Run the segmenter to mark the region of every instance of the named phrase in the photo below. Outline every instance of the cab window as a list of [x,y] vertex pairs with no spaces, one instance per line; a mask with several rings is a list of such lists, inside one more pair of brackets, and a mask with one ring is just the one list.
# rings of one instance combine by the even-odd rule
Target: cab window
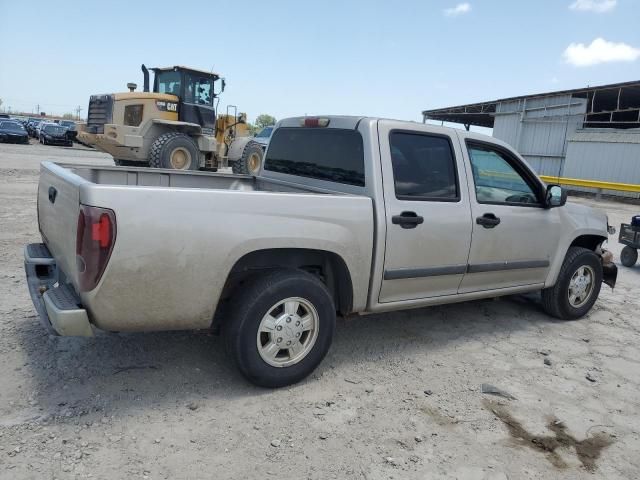
[[390,134],[391,157],[394,179],[396,198],[404,200],[458,201],[459,195],[455,159],[449,137],[411,132],[395,131]]
[[514,165],[516,161],[509,157],[506,153],[486,145],[469,144],[468,149],[473,173],[477,202],[482,203],[520,205],[535,205],[539,203],[535,189],[525,177]]

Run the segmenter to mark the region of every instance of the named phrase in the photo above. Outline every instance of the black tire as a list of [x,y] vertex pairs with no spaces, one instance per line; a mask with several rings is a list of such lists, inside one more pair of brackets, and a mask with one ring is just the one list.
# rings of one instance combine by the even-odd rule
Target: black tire
[[[564,320],[571,320],[583,317],[593,306],[599,295],[603,276],[601,259],[591,250],[580,247],[570,247],[563,262],[555,286],[542,290],[542,305],[545,312],[551,316]],[[569,285],[573,276],[581,267],[590,267],[596,277],[592,281],[591,290],[585,302],[578,306],[572,305],[569,300]]]
[[153,168],[159,168],[176,169],[171,162],[171,155],[177,149],[184,149],[190,156],[190,162],[183,168],[178,168],[182,170],[198,170],[200,161],[200,154],[197,145],[193,139],[187,135],[179,132],[171,132],[160,135],[153,143],[150,149],[149,158],[149,165]]
[[625,246],[621,252],[620,258],[622,265],[628,267],[632,267],[636,264],[638,257],[638,251],[634,248],[629,246]]
[[232,167],[232,171],[237,174],[254,175],[258,174],[261,166],[264,153],[263,147],[256,142],[250,141],[245,146],[241,158],[233,162]]
[[[242,374],[252,383],[259,386],[272,388],[281,387],[298,382],[310,374],[320,363],[328,351],[332,341],[336,319],[335,306],[331,295],[326,287],[319,279],[304,271],[292,269],[270,271],[251,280],[233,298],[230,307],[230,316],[223,323],[222,328],[227,349]],[[258,350],[258,329],[263,318],[275,304],[291,297],[298,297],[310,303],[317,313],[317,336],[308,353],[295,364],[288,366],[272,366],[264,360]]]

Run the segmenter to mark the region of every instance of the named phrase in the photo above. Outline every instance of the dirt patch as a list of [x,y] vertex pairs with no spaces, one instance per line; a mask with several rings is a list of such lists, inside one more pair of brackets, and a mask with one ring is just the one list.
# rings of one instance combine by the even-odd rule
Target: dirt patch
[[594,471],[596,467],[596,461],[606,447],[610,446],[613,442],[609,435],[602,433],[597,433],[591,437],[583,440],[578,440],[566,431],[566,426],[556,418],[552,418],[548,421],[547,428],[555,434],[551,436],[533,435],[523,427],[521,423],[512,416],[504,405],[494,402],[485,400],[483,405],[507,426],[510,435],[518,442],[535,450],[545,453],[549,461],[557,468],[567,468],[566,464],[557,452],[559,448],[574,449],[579,460],[587,471]]

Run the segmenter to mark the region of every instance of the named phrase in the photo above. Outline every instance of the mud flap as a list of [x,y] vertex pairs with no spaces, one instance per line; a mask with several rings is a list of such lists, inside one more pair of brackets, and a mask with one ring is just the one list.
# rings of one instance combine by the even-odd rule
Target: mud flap
[[603,283],[609,286],[613,289],[616,283],[618,270],[616,265],[613,263],[603,264]]

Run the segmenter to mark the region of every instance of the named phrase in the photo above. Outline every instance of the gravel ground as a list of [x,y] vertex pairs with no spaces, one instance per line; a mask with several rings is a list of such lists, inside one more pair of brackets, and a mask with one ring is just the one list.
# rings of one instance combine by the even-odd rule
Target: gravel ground
[[[542,313],[537,296],[523,296],[340,320],[332,350],[317,371],[309,379],[288,389],[266,390],[248,385],[224,356],[221,339],[204,333],[102,334],[92,339],[48,337],[38,323],[27,290],[22,267],[22,245],[37,241],[36,194],[39,161],[48,160],[111,165],[110,157],[88,149],[35,146],[0,145],[0,469],[0,479],[53,478],[222,478],[401,479],[640,478],[640,347],[640,267],[620,269],[617,289],[603,288],[599,301],[586,319],[570,322],[555,321]],[[637,206],[599,201],[615,226],[640,212]],[[482,383],[500,388],[510,399],[481,392]],[[621,249],[614,237],[609,248],[618,256]],[[581,203],[596,204],[591,200],[573,199]]]

